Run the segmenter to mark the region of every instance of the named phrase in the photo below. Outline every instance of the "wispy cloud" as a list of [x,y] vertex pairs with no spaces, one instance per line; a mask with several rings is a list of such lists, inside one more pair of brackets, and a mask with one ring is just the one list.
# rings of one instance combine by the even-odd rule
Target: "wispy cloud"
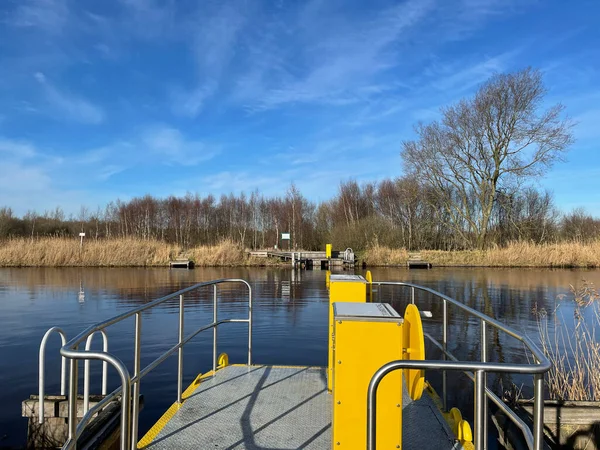
[[36,149],[31,143],[23,141],[8,139],[0,137],[0,153],[3,159],[9,158],[19,160],[25,159],[32,158],[36,155]]
[[5,21],[10,25],[22,28],[29,28],[36,32],[41,31],[47,32],[53,34],[61,34],[68,21],[69,15],[69,11],[65,0],[20,0],[22,1],[16,2],[17,6],[7,18]]
[[201,162],[209,160],[213,158],[219,153],[219,149],[200,141],[187,140],[178,129],[166,126],[158,126],[145,132],[142,138],[142,143],[146,145],[151,152],[168,162],[186,166],[194,166]]
[[[307,104],[342,106],[362,103],[385,96],[403,84],[398,75],[406,72],[421,57],[448,41],[463,39],[483,25],[487,19],[516,8],[514,1],[503,2],[492,0],[460,0],[449,3],[432,0],[410,0],[378,10],[357,11],[352,8],[342,8],[335,2],[313,0],[301,5],[289,6],[268,14],[257,8],[246,8],[228,3],[199,17],[191,48],[197,66],[198,74],[195,85],[188,89],[171,89],[171,99],[174,112],[192,117],[197,116],[215,96],[253,111],[270,110],[288,105]],[[473,72],[460,74],[453,81],[446,74],[441,82],[459,84],[470,75],[476,75],[475,84],[495,70],[502,69],[501,59],[486,58]],[[262,27],[249,27],[248,23],[262,23]],[[415,38],[420,44],[415,53]]]
[[95,124],[101,123],[105,117],[104,111],[100,107],[81,97],[63,90],[50,83],[42,72],[38,72],[33,75],[42,88],[46,99],[51,109],[62,114],[66,117],[73,120],[84,123]]
[[215,11],[207,4],[194,14],[187,25],[187,32],[190,36],[191,44],[190,50],[195,62],[194,86],[190,88],[178,87],[174,88],[171,95],[173,111],[177,114],[193,117],[198,115],[204,105],[205,100],[215,94],[219,88],[225,75],[225,70],[236,55],[236,51],[241,49],[242,45],[238,41],[238,36],[247,24],[249,12],[249,7],[241,2],[223,2]]

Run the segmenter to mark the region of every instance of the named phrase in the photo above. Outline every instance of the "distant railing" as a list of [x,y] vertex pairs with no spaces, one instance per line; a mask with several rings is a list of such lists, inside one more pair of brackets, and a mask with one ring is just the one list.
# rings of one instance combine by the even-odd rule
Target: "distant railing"
[[[70,360],[69,378],[68,413],[69,437],[62,449],[76,449],[78,439],[93,416],[103,409],[112,401],[121,397],[121,423],[120,450],[137,449],[140,387],[141,379],[177,351],[178,353],[177,402],[182,403],[183,357],[183,346],[200,333],[213,328],[213,371],[217,370],[217,330],[219,325],[226,323],[248,323],[248,365],[252,363],[252,291],[249,283],[241,279],[221,279],[207,282],[199,283],[166,296],[112,318],[89,327],[65,344],[63,331],[55,328],[48,331],[41,345],[45,347],[45,341],[51,331],[60,332],[63,339],[63,346],[60,351],[63,357]],[[165,352],[146,367],[140,369],[142,322],[142,312],[151,309],[179,296],[179,312],[178,343]],[[105,338],[102,352],[90,351],[90,345],[93,335],[99,331],[106,338],[105,329],[132,316],[135,320],[134,345],[134,367],[132,377],[124,363],[118,358],[108,352],[107,341]],[[184,338],[184,295],[209,286],[213,286],[213,322],[200,328]],[[243,319],[226,319],[218,320],[218,285],[226,283],[243,283],[248,289],[248,317]],[[88,367],[90,360],[103,360],[103,395],[106,389],[106,368],[108,363],[116,369],[120,377],[121,386],[116,389],[91,408],[89,408],[89,390]],[[78,360],[84,360],[86,369],[84,380],[84,414],[77,425]],[[64,393],[64,360],[63,362],[63,395]],[[85,350],[78,349],[86,341]],[[40,364],[44,362],[40,352]],[[40,386],[44,385],[40,375]],[[43,407],[43,397],[39,397],[41,402]],[[43,395],[43,387],[39,390]]]
[[[376,450],[376,395],[379,384],[385,376],[394,371],[402,369],[419,369],[442,370],[443,409],[447,412],[447,388],[446,371],[464,371],[475,384],[474,415],[474,445],[477,450],[484,450],[487,446],[487,396],[497,405],[522,432],[530,450],[543,450],[543,397],[544,375],[551,367],[551,363],[531,339],[496,320],[456,300],[432,289],[415,284],[400,282],[373,282],[374,285],[407,287],[411,289],[410,303],[415,303],[415,289],[432,294],[435,300],[443,300],[443,315],[442,344],[429,334],[424,333],[427,338],[443,352],[444,358],[449,357],[451,361],[444,360],[436,361],[399,360],[390,362],[383,366],[373,375],[368,388],[367,408],[367,450]],[[511,408],[487,388],[486,372],[496,372],[529,374],[533,375],[534,392],[533,433]],[[448,304],[453,305],[470,315],[480,320],[481,352],[481,362],[459,361],[447,350],[448,334]],[[487,324],[523,343],[533,356],[534,364],[488,363],[487,350]]]

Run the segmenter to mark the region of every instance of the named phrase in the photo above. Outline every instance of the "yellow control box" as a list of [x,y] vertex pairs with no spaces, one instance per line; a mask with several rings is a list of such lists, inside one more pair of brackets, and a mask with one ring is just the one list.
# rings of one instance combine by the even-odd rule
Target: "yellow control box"
[[[333,430],[332,449],[365,449],[366,443],[367,391],[371,378],[379,368],[390,361],[402,359],[403,339],[403,319],[389,304],[335,302],[334,306],[333,383]],[[402,448],[402,371],[394,371],[384,378],[379,387],[377,397],[377,448],[386,449]]]
[[333,302],[358,302],[362,303],[366,302],[367,282],[365,278],[359,275],[337,274],[332,274],[329,278],[329,340],[328,347],[329,351],[328,358],[328,391],[332,391],[332,384],[333,368],[332,364],[333,358],[333,335],[334,331],[333,324]]

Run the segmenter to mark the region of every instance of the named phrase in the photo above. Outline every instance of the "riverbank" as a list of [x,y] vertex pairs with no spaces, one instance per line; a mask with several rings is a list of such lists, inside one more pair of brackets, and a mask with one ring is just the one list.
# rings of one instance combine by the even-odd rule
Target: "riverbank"
[[[227,240],[213,246],[198,246],[183,251],[180,246],[156,240],[124,239],[86,240],[81,250],[78,239],[52,238],[35,239],[17,238],[0,242],[0,267],[168,267],[170,261],[180,257],[188,258],[201,267],[266,266],[290,265],[278,260],[250,257],[242,247],[235,243]],[[505,248],[495,248],[483,251],[440,251],[424,250],[419,252],[423,260],[430,262],[435,267],[529,267],[600,268],[600,241],[588,244],[566,243],[539,245],[528,243],[514,243]],[[384,267],[405,266],[410,253],[404,249],[394,249],[375,245],[359,253],[359,263],[363,262],[369,267]]]
[[[524,267],[557,268],[600,268],[600,241],[592,243],[586,244],[571,242],[539,245],[525,242],[513,243],[504,248],[494,248],[487,250],[444,251],[432,250],[424,250],[419,252],[423,260],[429,262],[435,267]],[[395,249],[379,246],[375,246],[363,251],[361,260],[369,266],[405,266],[409,253],[404,249]]]
[[200,246],[183,251],[180,246],[155,240],[123,239],[85,240],[82,249],[78,239],[46,238],[32,239],[19,238],[0,242],[0,267],[156,267],[169,266],[169,262],[179,257],[183,257],[194,261],[195,265],[204,267],[231,266],[254,266],[277,265],[279,261],[248,257],[243,248],[231,241],[225,241],[213,246]]

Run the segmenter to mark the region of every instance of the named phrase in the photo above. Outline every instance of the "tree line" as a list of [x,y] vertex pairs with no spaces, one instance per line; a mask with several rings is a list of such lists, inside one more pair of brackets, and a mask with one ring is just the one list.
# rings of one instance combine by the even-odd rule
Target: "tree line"
[[[361,184],[352,180],[341,182],[336,196],[330,200],[317,204],[307,198],[292,184],[282,196],[266,197],[256,191],[250,194],[207,196],[189,193],[183,197],[156,198],[148,195],[125,201],[117,200],[93,211],[83,206],[78,214],[68,216],[59,208],[41,213],[31,211],[21,217],[16,217],[8,207],[0,208],[0,238],[23,237],[77,237],[79,232],[86,232],[86,239],[133,238],[145,240],[162,240],[186,247],[215,244],[227,238],[247,248],[264,248],[323,249],[326,243],[332,243],[337,250],[349,247],[359,251],[375,244],[412,250],[425,249],[453,250],[471,248],[454,228],[446,225],[451,218],[433,188],[414,177],[405,177]],[[557,209],[550,192],[528,187],[514,193],[499,192],[489,219],[488,245],[503,246],[510,242],[525,240],[536,243],[545,243],[576,240],[584,243],[600,238],[600,220],[580,209],[564,214]],[[281,241],[281,235],[290,232],[290,241]],[[473,247],[477,239],[473,236]]]

